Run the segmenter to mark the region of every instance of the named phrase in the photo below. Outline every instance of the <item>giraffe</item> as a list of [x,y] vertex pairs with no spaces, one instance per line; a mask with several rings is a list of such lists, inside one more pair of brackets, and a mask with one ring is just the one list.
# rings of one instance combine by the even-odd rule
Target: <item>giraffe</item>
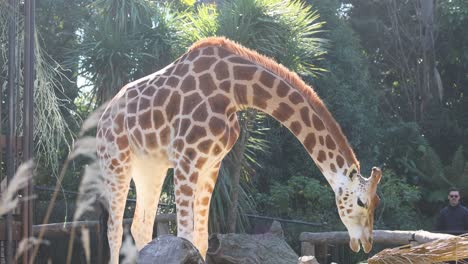
[[349,232],[351,249],[358,252],[362,243],[365,252],[369,252],[372,247],[373,213],[379,202],[376,189],[381,177],[381,169],[374,167],[369,179],[360,175],[360,164],[341,129],[316,93],[294,73],[272,60],[223,37],[212,37],[196,42],[186,53],[169,65],[157,72],[125,85],[105,108],[98,123],[97,136],[98,140],[97,151],[109,201],[108,237],[111,254],[111,263],[117,263],[122,239],[122,222],[126,198],[132,178],[135,184],[137,200],[131,228],[131,233],[139,250],[152,239],[152,229],[162,186],[168,169],[173,168],[177,219],[177,235],[191,241],[205,258],[208,246],[208,218],[210,202],[222,159],[231,150],[240,133],[236,112],[246,108],[254,108],[270,115],[290,130],[303,145],[334,191],[339,215]]

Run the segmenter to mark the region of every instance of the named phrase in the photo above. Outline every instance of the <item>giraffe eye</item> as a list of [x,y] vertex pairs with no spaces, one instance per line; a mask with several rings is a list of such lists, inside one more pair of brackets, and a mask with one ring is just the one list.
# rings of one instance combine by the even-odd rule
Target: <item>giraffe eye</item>
[[361,198],[358,198],[357,203],[360,207],[366,208],[366,205],[359,199]]

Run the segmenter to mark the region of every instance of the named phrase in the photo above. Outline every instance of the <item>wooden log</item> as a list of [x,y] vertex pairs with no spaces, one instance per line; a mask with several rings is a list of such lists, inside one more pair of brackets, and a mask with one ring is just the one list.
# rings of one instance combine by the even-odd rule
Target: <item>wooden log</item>
[[[58,236],[69,235],[74,224],[77,228],[79,234],[81,227],[85,227],[91,229],[97,230],[97,228],[101,223],[98,221],[75,221],[77,222],[55,223],[48,224],[42,225],[33,225],[33,235],[37,236],[42,228],[45,228],[45,236]],[[156,217],[156,224],[163,223],[172,222],[176,222],[176,214],[161,214]],[[123,220],[123,225],[126,226],[131,225],[132,219],[128,218]]]
[[[400,231],[378,230],[373,230],[373,239],[374,243],[387,244],[401,245],[408,244],[411,242],[415,242],[419,244],[427,243],[428,242],[439,239],[445,239],[450,238],[455,236],[451,235],[438,233],[433,233],[426,231],[422,230],[416,231]],[[348,232],[341,231],[343,232],[327,232],[317,233],[305,232],[301,233],[300,238],[299,238],[301,242],[308,242],[315,245],[327,243],[332,244],[344,244],[349,243],[349,237]]]

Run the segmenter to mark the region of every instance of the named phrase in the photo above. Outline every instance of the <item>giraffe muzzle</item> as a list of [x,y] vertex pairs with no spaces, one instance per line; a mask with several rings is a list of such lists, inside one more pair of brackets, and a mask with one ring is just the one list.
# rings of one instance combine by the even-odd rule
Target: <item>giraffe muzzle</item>
[[365,253],[369,253],[371,251],[372,247],[372,239],[371,237],[367,238],[364,236],[360,236],[362,237],[358,239],[356,238],[350,238],[350,242],[349,244],[351,249],[355,252],[359,252],[362,244],[362,247]]

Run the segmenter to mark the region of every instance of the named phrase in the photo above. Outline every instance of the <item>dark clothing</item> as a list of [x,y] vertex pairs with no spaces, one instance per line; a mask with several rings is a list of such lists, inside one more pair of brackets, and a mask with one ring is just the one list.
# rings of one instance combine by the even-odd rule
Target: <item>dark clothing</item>
[[439,215],[436,222],[435,231],[438,232],[450,234],[457,235],[468,233],[468,209],[460,204],[455,206],[448,205],[440,211]]

